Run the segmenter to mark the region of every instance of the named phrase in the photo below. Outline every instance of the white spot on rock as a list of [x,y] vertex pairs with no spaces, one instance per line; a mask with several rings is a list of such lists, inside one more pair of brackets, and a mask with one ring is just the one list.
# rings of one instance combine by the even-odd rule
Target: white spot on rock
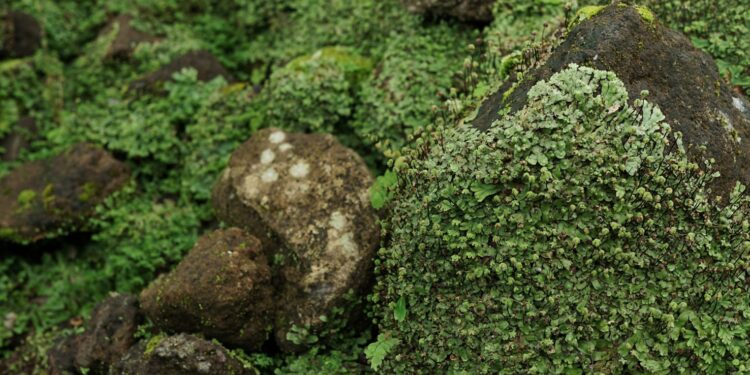
[[285,133],[281,131],[277,131],[270,134],[269,139],[270,142],[276,144],[280,143],[284,141],[286,137]]
[[247,175],[243,180],[242,186],[241,195],[247,198],[251,198],[255,197],[258,193],[258,189],[257,185],[258,185],[257,177],[252,175]]
[[309,173],[309,165],[307,162],[303,161],[298,161],[298,162],[291,166],[289,170],[289,172],[293,177],[298,178],[302,178],[306,177]]
[[284,143],[279,146],[279,150],[282,152],[285,152],[293,148],[293,146],[289,143]]
[[358,247],[351,232],[346,232],[334,240],[328,242],[327,247],[327,253],[337,253],[346,256],[352,256],[358,254]]
[[330,215],[329,225],[335,229],[340,231],[344,229],[347,225],[348,221],[345,215],[344,215],[339,211],[335,211]]
[[741,98],[733,97],[733,104],[739,111],[744,113],[748,111],[747,106],[746,108]]
[[269,183],[277,181],[279,176],[275,169],[274,168],[270,168],[264,172],[261,176],[261,180],[266,183]]
[[261,163],[264,164],[268,164],[272,163],[275,158],[275,154],[272,150],[268,149],[265,149],[261,154]]

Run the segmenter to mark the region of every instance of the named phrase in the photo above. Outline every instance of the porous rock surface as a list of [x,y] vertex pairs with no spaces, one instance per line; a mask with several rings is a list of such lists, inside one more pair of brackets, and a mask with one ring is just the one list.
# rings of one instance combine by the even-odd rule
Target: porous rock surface
[[96,306],[85,326],[85,331],[80,335],[67,337],[57,344],[48,352],[49,364],[53,373],[74,372],[81,368],[86,368],[97,373],[106,373],[110,366],[118,361],[135,343],[134,335],[138,326],[144,320],[138,305],[138,300],[136,296],[128,294],[116,294],[105,299]]
[[139,43],[156,41],[156,38],[149,34],[139,31],[132,26],[133,17],[129,15],[119,15],[111,20],[102,31],[101,35],[108,35],[116,29],[116,33],[105,55],[105,59],[126,59],[130,57]]
[[129,180],[130,174],[129,168],[123,163],[115,159],[107,152],[91,144],[80,143],[50,159],[27,162],[0,179],[0,239],[25,243],[55,236],[64,231],[78,228],[92,213],[94,208],[108,196],[119,189]]
[[489,23],[493,18],[492,10],[495,0],[401,0],[402,4],[411,12],[436,16],[448,16],[453,17],[465,22],[470,22]]
[[42,28],[38,21],[32,16],[26,13],[18,11],[12,11],[0,16],[0,37],[3,37],[0,41],[0,59],[11,58],[20,58],[33,55],[40,46],[42,38]]
[[379,231],[374,210],[370,206],[368,191],[373,179],[364,162],[354,151],[343,146],[331,135],[287,133],[271,127],[260,131],[235,151],[226,170],[215,186],[213,194],[213,206],[218,217],[229,224],[254,232],[272,233],[280,244],[272,256],[281,255],[285,261],[279,271],[281,282],[276,314],[275,333],[276,341],[282,350],[291,351],[300,349],[288,340],[287,335],[292,326],[307,327],[313,332],[325,325],[320,316],[333,317],[332,310],[347,305],[345,297],[349,291],[362,292],[371,280],[372,259],[379,243]]
[[235,375],[252,374],[249,370],[245,369],[240,362],[230,356],[226,349],[219,345],[192,335],[183,334],[163,338],[158,336],[148,341],[142,341],[132,347],[122,359],[111,368],[109,375]]
[[178,57],[168,64],[140,79],[133,81],[129,87],[129,91],[134,92],[164,92],[163,84],[168,81],[172,80],[174,73],[179,72],[185,68],[192,68],[196,70],[198,81],[209,81],[219,76],[221,76],[229,82],[233,81],[231,74],[226,70],[218,59],[208,51],[200,50],[198,51],[192,51]]
[[[710,56],[694,47],[687,37],[641,14],[635,7],[612,5],[574,27],[566,38],[552,53],[544,64],[529,73],[526,78],[503,99],[510,88],[509,82],[482,104],[473,125],[480,129],[487,129],[499,116],[498,111],[504,107],[515,113],[527,103],[527,93],[536,82],[546,80],[572,63],[613,72],[625,83],[631,101],[639,98],[644,90],[648,91],[647,100],[659,106],[674,131],[682,132],[690,157],[694,160],[701,158],[714,158],[721,176],[713,185],[714,193],[726,196],[734,187],[736,181],[750,184],[750,116],[750,104],[747,99],[732,90],[720,76],[716,65]],[[706,146],[706,152],[701,152],[698,146]]]
[[273,305],[271,275],[271,270],[263,253],[260,241],[236,228],[219,230],[202,237],[188,255],[169,273],[160,277],[141,293],[141,304],[146,315],[161,329],[172,332],[199,332],[210,338],[215,338],[227,345],[242,347],[249,351],[257,351],[269,335],[272,324]]

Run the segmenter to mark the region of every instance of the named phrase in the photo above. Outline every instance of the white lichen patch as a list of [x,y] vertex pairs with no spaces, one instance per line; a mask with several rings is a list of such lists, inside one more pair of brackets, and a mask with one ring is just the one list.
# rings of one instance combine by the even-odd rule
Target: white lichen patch
[[289,143],[281,143],[283,144],[279,145],[279,149],[281,152],[285,152],[293,148],[293,146]]
[[338,210],[332,213],[330,217],[329,224],[331,227],[339,231],[344,230],[348,224],[348,221],[345,215],[344,215]]
[[241,190],[239,192],[241,197],[248,199],[253,198],[258,195],[258,178],[254,175],[248,175],[243,179],[242,186]]
[[271,133],[269,137],[269,141],[272,143],[276,144],[281,143],[286,139],[286,135],[284,132],[280,131],[276,131],[272,133]]
[[730,139],[739,144],[742,140],[738,133],[734,127],[729,117],[725,113],[720,111],[719,113],[720,117],[719,119],[721,122],[725,131],[728,133]]
[[260,159],[262,164],[269,164],[273,162],[275,158],[275,154],[272,150],[268,149],[266,149],[261,153],[261,157]]
[[305,182],[300,183],[293,183],[287,184],[287,188],[285,192],[287,199],[294,200],[299,196],[303,194],[307,193],[310,188],[309,184]]
[[351,232],[347,232],[332,241],[329,240],[326,251],[328,252],[335,253],[340,256],[343,256],[348,258],[354,256],[358,254],[358,246],[354,240],[354,236]]
[[273,168],[268,168],[261,176],[261,180],[266,183],[271,183],[277,181],[279,177],[278,172]]
[[733,99],[732,99],[734,107],[738,109],[739,111],[744,113],[748,111],[748,109],[744,104],[741,98],[733,97]]
[[302,178],[306,177],[309,173],[309,169],[310,169],[309,165],[306,161],[302,160],[296,163],[290,167],[289,172],[292,177],[298,178]]

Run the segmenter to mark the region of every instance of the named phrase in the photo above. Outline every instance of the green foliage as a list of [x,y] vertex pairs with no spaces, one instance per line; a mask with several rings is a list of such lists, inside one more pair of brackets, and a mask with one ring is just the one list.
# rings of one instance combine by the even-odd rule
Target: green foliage
[[467,45],[472,42],[471,33],[458,31],[455,27],[441,24],[415,33],[396,34],[387,40],[387,48],[371,80],[364,85],[362,91],[362,103],[358,106],[353,125],[358,136],[390,158],[395,156],[401,148],[413,135],[415,131],[429,125],[436,114],[435,110],[448,95],[456,72],[461,72]]
[[369,344],[365,350],[365,354],[373,370],[377,371],[380,367],[386,356],[398,345],[400,341],[385,334],[380,334],[375,342]]
[[384,175],[377,177],[375,182],[370,189],[370,198],[373,208],[378,209],[382,208],[391,198],[393,194],[389,191],[397,184],[397,175],[391,171],[386,171]]
[[[485,133],[466,126],[447,127],[422,138],[419,147],[404,152],[407,161],[397,170],[399,180],[386,229],[391,241],[379,252],[378,279],[374,296],[380,329],[400,341],[398,355],[386,356],[381,367],[388,373],[600,373],[683,372],[722,373],[747,371],[750,349],[748,338],[750,303],[743,271],[748,263],[750,198],[741,186],[719,205],[709,189],[713,177],[709,163],[700,166],[687,159],[679,133],[673,136],[659,109],[641,98],[630,104],[625,86],[611,73],[573,65],[544,82],[538,82],[530,92],[527,106],[515,114],[504,116]],[[393,313],[404,296],[414,319],[400,319]]]
[[369,333],[365,333],[340,342],[328,348],[324,346],[316,346],[306,353],[296,356],[290,356],[284,359],[283,363],[273,371],[274,375],[309,375],[326,374],[341,375],[357,373],[363,374],[368,372],[366,368],[360,361],[360,356],[363,352],[366,344],[370,340]]
[[294,131],[313,132],[346,133],[351,131],[342,130],[347,119],[351,117],[360,83],[371,71],[373,65],[369,60],[353,54],[349,50],[339,47],[329,47],[317,51],[309,56],[302,56],[290,62],[286,67],[276,70],[271,76],[259,99],[266,102],[265,125]]

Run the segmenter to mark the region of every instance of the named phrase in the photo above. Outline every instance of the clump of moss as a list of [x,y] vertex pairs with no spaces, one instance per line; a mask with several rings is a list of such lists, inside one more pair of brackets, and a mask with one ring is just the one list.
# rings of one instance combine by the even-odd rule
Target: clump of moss
[[472,42],[471,33],[461,32],[447,25],[439,25],[417,34],[403,34],[395,35],[388,40],[388,46],[381,61],[370,80],[363,86],[361,103],[358,107],[353,126],[356,133],[364,141],[389,157],[393,157],[416,131],[428,125],[436,114],[432,108],[441,105],[443,100],[449,96],[450,89],[454,83],[454,74],[465,69],[462,65],[466,52],[466,47]]
[[679,134],[673,135],[660,110],[641,98],[630,104],[624,84],[611,73],[573,65],[530,89],[527,106],[496,121],[486,133],[466,126],[444,128],[416,142],[397,171],[398,179],[385,228],[390,239],[377,259],[378,280],[373,298],[382,335],[398,345],[384,356],[383,371],[391,373],[569,373],[670,372],[691,371],[719,373],[747,371],[750,349],[748,338],[750,303],[743,273],[748,261],[750,200],[740,184],[730,198],[718,204],[708,185],[715,176],[709,166],[688,161]]
[[284,68],[274,71],[258,99],[266,103],[265,125],[293,131],[303,131],[338,133],[352,133],[346,129],[346,119],[352,116],[361,81],[368,76],[373,66],[371,61],[358,55],[349,49],[341,47],[327,47],[309,55],[299,57],[287,64]]

